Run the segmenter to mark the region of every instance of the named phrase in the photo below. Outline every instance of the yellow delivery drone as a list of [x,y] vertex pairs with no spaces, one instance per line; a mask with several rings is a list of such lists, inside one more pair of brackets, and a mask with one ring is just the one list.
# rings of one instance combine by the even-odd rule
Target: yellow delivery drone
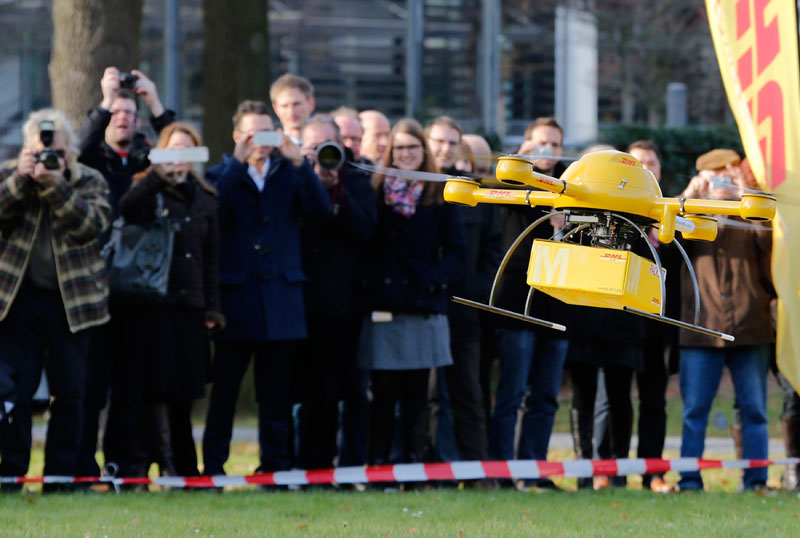
[[[675,242],[688,268],[693,282],[695,301],[695,315],[693,324],[665,317],[665,287],[666,275],[657,252],[648,239],[647,230],[656,225],[661,243],[672,243],[678,230],[684,239],[713,241],[717,234],[717,220],[710,215],[738,216],[751,221],[772,220],[776,210],[776,198],[766,193],[745,193],[740,201],[664,198],[655,177],[632,155],[611,150],[591,153],[572,163],[559,179],[535,171],[530,157],[518,155],[500,157],[496,170],[496,180],[514,189],[486,188],[468,178],[449,178],[443,193],[446,201],[469,206],[486,203],[553,207],[553,212],[533,222],[512,244],[501,263],[494,280],[488,304],[455,297],[456,302],[562,331],[567,329],[562,325],[529,316],[533,290],[539,290],[569,304],[621,310],[733,342],[733,336],[698,326],[700,302],[697,280],[690,260],[680,243]],[[532,231],[555,214],[564,214],[567,226],[560,240],[534,240],[527,273],[527,284],[531,287],[522,314],[494,306],[495,293],[508,261],[521,243]],[[636,240],[643,240],[650,249],[652,261],[630,251]]]

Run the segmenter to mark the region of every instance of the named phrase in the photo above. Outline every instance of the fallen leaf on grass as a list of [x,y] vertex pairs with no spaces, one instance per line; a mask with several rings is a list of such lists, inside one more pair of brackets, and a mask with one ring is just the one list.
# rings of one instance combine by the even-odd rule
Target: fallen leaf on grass
[[408,534],[413,534],[418,532],[418,530],[416,527],[412,527],[407,530]]
[[458,533],[459,538],[464,536],[464,530],[462,529],[460,529]]
[[30,504],[34,504],[35,503],[35,499],[31,497],[25,497],[25,502]]
[[619,509],[621,508],[621,504],[617,503],[618,502],[614,502],[612,503],[611,504],[611,508],[615,509]]

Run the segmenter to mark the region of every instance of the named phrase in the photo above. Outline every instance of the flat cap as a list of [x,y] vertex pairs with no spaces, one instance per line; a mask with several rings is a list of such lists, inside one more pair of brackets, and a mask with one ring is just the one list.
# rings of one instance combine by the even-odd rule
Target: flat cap
[[696,168],[698,171],[703,170],[714,170],[726,167],[729,164],[734,166],[738,166],[741,160],[740,156],[735,151],[728,149],[715,149],[698,157],[696,161]]

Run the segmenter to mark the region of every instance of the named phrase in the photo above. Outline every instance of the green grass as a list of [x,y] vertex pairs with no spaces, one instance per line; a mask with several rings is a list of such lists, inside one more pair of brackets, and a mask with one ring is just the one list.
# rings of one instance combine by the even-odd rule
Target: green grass
[[174,491],[157,493],[24,495],[0,498],[0,528],[4,537],[31,536],[218,536],[502,536],[546,535],[551,536],[710,536],[795,535],[800,521],[800,499],[788,493],[766,495],[713,493],[687,493],[663,496],[633,490],[534,493],[520,493],[512,490],[488,491],[436,490],[390,494],[379,492],[286,492],[236,491],[223,493]]

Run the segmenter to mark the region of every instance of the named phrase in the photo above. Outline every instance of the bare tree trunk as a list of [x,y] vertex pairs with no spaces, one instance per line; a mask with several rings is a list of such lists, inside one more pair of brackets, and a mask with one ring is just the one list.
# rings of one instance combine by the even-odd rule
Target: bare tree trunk
[[232,128],[231,119],[239,102],[245,99],[255,99],[269,102],[268,8],[266,0],[204,0],[204,37],[203,130],[205,144],[209,147],[211,163],[218,161],[224,151],[230,151],[233,144],[231,136]]
[[64,111],[77,128],[83,123],[88,110],[101,102],[101,91],[99,83],[106,66],[115,66],[124,72],[137,67],[139,60],[139,42],[142,12],[142,0],[53,0],[54,37],[49,71],[54,106]]

